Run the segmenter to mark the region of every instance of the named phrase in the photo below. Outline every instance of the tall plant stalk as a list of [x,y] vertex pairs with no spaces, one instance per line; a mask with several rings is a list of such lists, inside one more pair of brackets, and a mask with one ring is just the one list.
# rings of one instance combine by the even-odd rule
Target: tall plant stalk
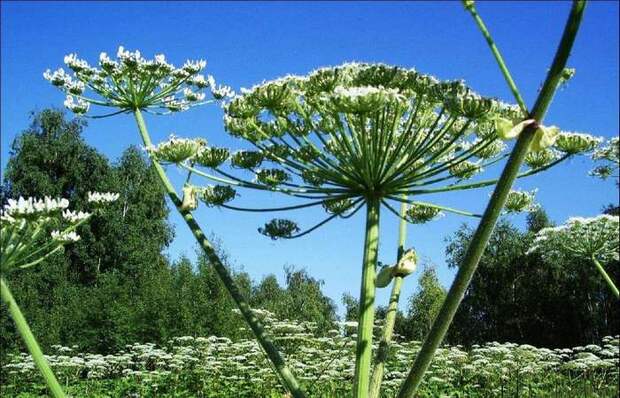
[[[389,349],[393,334],[401,288],[404,278],[400,275],[396,275],[393,281],[388,306],[381,338],[376,356],[370,383],[369,394],[369,398],[379,398],[385,368],[385,364],[389,355]],[[403,201],[400,208],[400,216],[397,253],[397,263],[400,261],[404,253],[404,249],[407,235],[407,222],[405,218],[407,209],[407,204]]]
[[[191,211],[182,208],[182,201],[168,178],[159,162],[151,157],[154,166],[161,183],[164,187],[168,196],[179,212],[221,279],[267,356],[273,364],[275,369],[286,389],[296,398],[303,398],[305,395],[293,374],[286,364],[284,359],[271,339],[267,334],[264,327],[260,321],[254,314],[251,308],[231,275],[219,258],[214,248],[192,215]],[[136,108],[133,113],[143,142],[146,147],[152,146],[152,142],[140,110]]]
[[64,398],[65,395],[61,387],[47,361],[23,314],[13,296],[4,278],[0,278],[0,292],[2,300],[8,308],[10,314],[14,321],[18,331],[21,336],[37,367],[40,371],[50,391],[54,398]]
[[353,396],[356,398],[363,398],[368,397],[370,370],[372,358],[372,345],[374,321],[375,275],[375,269],[377,262],[379,230],[380,201],[375,198],[368,198],[367,205],[366,224],[363,263],[362,280],[360,292],[360,297],[356,353],[356,363],[354,381],[354,392]]
[[573,5],[551,67],[530,115],[528,116],[537,122],[526,127],[519,137],[498,182],[486,209],[464,257],[450,290],[414,363],[398,394],[398,398],[413,397],[422,380],[423,376],[431,362],[435,352],[443,340],[467,288],[471,281],[507,198],[511,187],[518,173],[539,125],[543,120],[552,99],[562,79],[562,74],[571,50],[582,19],[586,1],[575,0]]

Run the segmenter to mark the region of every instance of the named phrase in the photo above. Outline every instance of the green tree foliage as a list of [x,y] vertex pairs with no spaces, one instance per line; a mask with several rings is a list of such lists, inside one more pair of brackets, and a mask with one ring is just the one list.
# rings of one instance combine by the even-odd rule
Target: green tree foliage
[[[587,344],[604,336],[618,334],[620,323],[616,302],[593,267],[579,261],[547,264],[537,254],[525,255],[531,244],[534,232],[550,223],[542,210],[529,215],[527,230],[521,231],[506,220],[498,223],[471,284],[455,317],[455,324],[460,327],[452,329],[450,338],[454,342],[469,344],[493,340],[518,342],[551,347],[565,347]],[[449,266],[458,267],[471,238],[472,230],[465,225],[448,240],[447,253]],[[620,278],[619,268],[617,263],[610,268],[616,281]]]
[[[63,110],[48,109],[32,115],[32,124],[13,142],[0,195],[1,204],[11,197],[28,196],[60,196],[68,198],[79,206],[85,203],[88,191],[118,192],[121,198],[106,210],[105,217],[96,216],[78,231],[82,239],[67,249],[66,253],[57,255],[29,270],[8,275],[9,284],[44,348],[53,344],[78,345],[81,350],[104,352],[114,351],[134,342],[165,342],[172,337],[185,335],[200,336],[216,335],[238,338],[246,336],[241,317],[234,315],[234,303],[205,255],[199,251],[195,264],[185,257],[171,263],[163,254],[173,235],[167,219],[168,211],[162,191],[150,164],[137,148],[131,147],[113,164],[83,140],[81,133],[86,126],[83,121],[66,119]],[[280,287],[272,275],[256,286],[247,273],[233,273],[243,292],[255,306],[270,309],[279,317],[297,320],[311,320],[328,329],[336,319],[334,305],[321,291],[322,282],[311,277],[305,271],[288,268],[286,272],[286,286]],[[0,344],[5,352],[21,348],[6,310],[3,306],[0,310]],[[228,262],[228,255],[219,249],[220,258]]]
[[347,321],[352,321],[356,320],[359,312],[359,301],[355,297],[348,293],[344,293],[341,299],[341,301],[344,306],[345,311],[344,318]]
[[274,275],[267,275],[254,290],[251,301],[253,306],[266,309],[274,313],[279,319],[302,320],[308,320],[316,323],[320,331],[326,331],[334,326],[336,319],[336,307],[332,300],[323,294],[321,290],[323,282],[312,277],[303,269],[296,269],[290,266],[285,268],[285,286],[281,287]]
[[[166,264],[162,251],[170,242],[172,233],[167,221],[168,211],[153,172],[137,148],[132,147],[125,151],[118,163],[111,165],[105,157],[86,144],[80,135],[86,123],[76,120],[66,120],[63,111],[49,109],[33,115],[31,125],[13,142],[5,176],[5,192],[12,197],[27,196],[41,197],[45,195],[68,198],[79,206],[84,205],[88,191],[108,191],[120,193],[120,199],[102,216],[96,216],[78,231],[82,239],[66,251],[30,270],[8,276],[17,298],[21,302],[34,330],[44,345],[79,342],[83,346],[97,350],[117,348],[139,337],[147,337],[132,323],[139,311],[131,305],[141,296],[144,281],[148,281],[150,275]],[[2,310],[2,347],[10,346],[16,341],[11,333],[13,327]]]
[[405,335],[408,339],[418,340],[422,340],[430,330],[433,322],[446,296],[446,290],[440,283],[434,268],[426,266],[420,276],[418,282],[419,286],[418,289],[409,299],[406,322]]

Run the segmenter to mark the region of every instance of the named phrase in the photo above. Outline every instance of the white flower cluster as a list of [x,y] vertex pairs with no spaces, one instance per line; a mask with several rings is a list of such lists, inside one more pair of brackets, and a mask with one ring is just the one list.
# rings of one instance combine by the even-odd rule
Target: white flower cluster
[[587,260],[593,257],[603,262],[618,260],[619,256],[618,252],[619,248],[620,220],[619,216],[605,215],[600,215],[592,218],[573,217],[569,219],[565,224],[557,227],[545,228],[539,231],[528,253],[538,252],[549,261],[555,261],[560,258],[579,258]]
[[91,214],[86,212],[79,211],[79,212],[69,210],[65,210],[62,214],[63,218],[71,223],[76,223],[86,219],[91,216]]
[[[426,396],[453,396],[455,391],[474,391],[483,396],[501,396],[501,391],[516,391],[518,382],[523,393],[540,394],[543,390],[557,393],[561,383],[566,384],[565,395],[560,392],[559,396],[582,396],[582,379],[587,376],[591,383],[589,392],[598,396],[614,396],[603,394],[604,386],[611,390],[618,384],[619,337],[603,337],[600,345],[592,344],[582,347],[549,349],[523,344],[489,342],[466,349],[461,346],[442,346],[438,350],[420,391]],[[80,375],[80,381],[93,383],[117,381],[127,384],[135,383],[143,387],[174,382],[181,376],[188,377],[199,376],[204,388],[220,391],[251,391],[257,396],[272,396],[271,391],[280,391],[279,380],[273,372],[259,345],[253,340],[242,339],[234,341],[228,338],[212,336],[206,337],[182,336],[173,338],[161,347],[151,343],[130,344],[117,353],[105,355],[78,352],[78,347],[52,346],[52,352],[47,358],[57,375]],[[357,322],[351,321],[342,322],[325,336],[316,336],[317,326],[310,322],[279,320],[269,311],[256,309],[254,314],[263,320],[268,330],[285,353],[293,372],[308,386],[331,385],[346,389],[350,385],[354,372],[355,345]],[[404,341],[396,335],[387,361],[383,393],[392,397],[397,392],[421,346],[419,341]],[[34,381],[37,370],[28,354],[10,354],[2,364],[2,373],[7,375],[6,384],[22,386]],[[344,396],[335,392],[322,396]],[[598,385],[599,392],[591,391]]]
[[383,108],[387,105],[404,101],[405,97],[400,94],[398,90],[391,88],[385,88],[381,86],[363,86],[349,87],[337,86],[329,97],[333,104],[334,109],[338,112],[355,114],[372,112]]
[[84,114],[89,110],[89,106],[93,104],[119,108],[128,112],[138,109],[150,111],[183,111],[192,106],[205,103],[207,94],[201,90],[209,88],[214,101],[231,97],[235,94],[229,87],[216,84],[215,79],[211,76],[206,77],[200,73],[206,66],[206,60],[187,61],[179,68],[166,61],[165,55],[159,54],[150,60],[145,59],[139,51],[129,51],[120,45],[117,52],[116,60],[111,59],[106,52],[102,52],[99,57],[99,68],[90,65],[75,54],[70,54],[64,57],[65,64],[74,73],[70,74],[61,68],[55,71],[48,70],[43,74],[44,78],[67,94],[65,106],[77,114]]
[[76,98],[72,95],[67,95],[66,99],[64,102],[64,106],[68,109],[77,114],[85,114],[88,110],[90,106],[90,103],[80,98]]
[[51,237],[55,240],[64,243],[72,243],[78,241],[80,238],[79,234],[78,236],[74,231],[68,232],[63,232],[56,230],[51,232]]
[[92,203],[99,204],[110,203],[116,201],[120,196],[120,194],[116,193],[110,193],[88,192],[87,200]]
[[181,163],[194,157],[199,154],[202,149],[206,147],[207,142],[203,139],[191,139],[178,137],[172,134],[167,140],[162,142],[157,145],[152,145],[144,149],[156,160],[169,163]]
[[620,141],[618,137],[614,137],[609,139],[605,145],[594,151],[592,158],[601,163],[601,164],[591,171],[590,174],[591,175],[604,179],[611,177],[620,177],[618,171],[620,164]]
[[[69,200],[62,198],[55,198],[45,197],[41,199],[29,197],[28,198],[20,197],[18,200],[10,199],[0,213],[0,271],[5,272],[29,267],[37,264],[50,254],[58,250],[64,245],[78,241],[80,237],[74,230],[91,216],[89,212],[68,210]],[[95,204],[97,208],[118,198],[118,194],[107,193],[103,194],[88,192],[88,201]],[[43,241],[42,239],[51,229],[51,240]]]
[[16,200],[12,199],[8,199],[8,203],[4,206],[3,215],[14,218],[25,217],[33,215],[37,216],[51,213],[65,209],[69,206],[69,200],[62,198],[58,198],[54,199],[47,196],[42,199],[39,199],[30,197],[26,198],[20,197]]
[[415,224],[422,224],[445,216],[445,213],[438,208],[424,204],[411,204],[406,213],[406,218],[408,222]]
[[556,139],[555,147],[562,152],[570,154],[574,154],[590,152],[597,148],[604,138],[600,137],[595,137],[589,134],[570,132],[561,132]]
[[535,210],[539,207],[535,202],[535,197],[537,190],[535,189],[531,191],[511,190],[508,195],[504,208],[507,213],[531,212]]
[[606,144],[594,152],[593,158],[597,160],[607,160],[616,164],[620,163],[620,141],[619,137],[611,137]]

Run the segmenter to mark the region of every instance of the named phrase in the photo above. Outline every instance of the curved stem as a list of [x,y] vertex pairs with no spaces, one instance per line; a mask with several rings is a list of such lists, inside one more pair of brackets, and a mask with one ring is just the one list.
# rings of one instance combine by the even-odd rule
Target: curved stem
[[[370,385],[369,394],[369,398],[378,398],[380,394],[380,390],[385,368],[385,364],[389,355],[389,347],[392,339],[398,306],[403,277],[398,275],[394,277],[391,291],[381,339],[375,359]],[[399,236],[397,252],[397,264],[403,255],[407,234],[407,223],[405,219],[407,208],[407,204],[403,201],[400,208]],[[405,195],[403,199],[407,199]]]
[[48,387],[55,398],[64,398],[65,395],[60,385],[43,354],[27,322],[13,296],[4,278],[0,278],[0,292],[2,300],[7,306],[19,333],[23,339],[36,365],[42,374]]
[[[284,239],[295,239],[306,235],[316,230],[329,222],[337,217],[348,218],[354,215],[363,205],[362,202],[358,207],[353,210],[350,214],[346,215],[342,215],[342,213],[335,213],[308,229],[297,234],[289,237],[285,237]],[[360,203],[363,199],[358,199],[357,201],[353,202],[352,207]]]
[[[274,366],[285,387],[290,391],[294,398],[305,398],[304,393],[273,342],[266,332],[263,325],[253,312],[249,304],[241,292],[229,271],[221,261],[210,242],[190,212],[181,208],[182,202],[160,164],[155,160],[151,159],[158,176],[170,199],[180,213],[207,257],[238,307],[243,317],[250,327],[267,356]],[[145,146],[150,146],[152,143],[140,110],[136,109],[134,114],[140,134]]]
[[368,198],[367,203],[366,226],[363,261],[362,280],[360,292],[358,326],[356,352],[356,362],[354,379],[353,394],[354,398],[364,398],[368,397],[370,369],[372,357],[372,346],[374,319],[375,277],[375,269],[377,261],[379,230],[380,201],[376,198]]
[[[520,135],[495,189],[477,229],[473,236],[453,283],[429,333],[426,338],[414,363],[398,394],[398,398],[413,398],[422,379],[446,333],[472,279],[502,210],[510,190],[535,134],[536,124],[527,127]],[[572,9],[551,67],[533,109],[530,117],[541,123],[557,88],[561,80],[561,75],[569,55],[579,28],[585,6],[585,1],[575,0]]]
[[603,277],[617,299],[620,299],[620,293],[618,289],[615,285],[611,278],[607,273],[602,265],[593,255],[591,259],[594,264]]

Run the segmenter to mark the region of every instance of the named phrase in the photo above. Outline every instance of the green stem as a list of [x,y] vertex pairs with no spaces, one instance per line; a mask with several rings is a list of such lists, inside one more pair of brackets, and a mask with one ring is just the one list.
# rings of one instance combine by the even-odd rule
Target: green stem
[[[369,394],[369,398],[378,398],[379,396],[385,368],[385,364],[389,355],[389,347],[392,339],[401,288],[403,280],[403,276],[395,276],[392,286],[387,313],[381,339],[375,359],[370,385]],[[397,252],[397,264],[403,256],[407,233],[407,223],[405,219],[407,208],[407,204],[402,202],[400,209],[399,238]],[[407,199],[406,195],[403,195],[403,200]]]
[[27,322],[13,296],[4,278],[0,278],[0,290],[2,301],[6,304],[19,332],[25,343],[36,365],[42,374],[50,391],[55,398],[64,398],[65,394],[57,380],[29,327]]
[[[306,397],[296,379],[288,367],[275,345],[267,334],[260,320],[256,317],[247,301],[228,270],[218,256],[214,248],[194,218],[190,211],[181,209],[182,202],[159,162],[151,159],[158,176],[170,199],[183,218],[206,255],[209,261],[214,267],[220,278],[238,307],[243,317],[250,327],[267,356],[274,366],[286,389],[296,398]],[[134,114],[144,145],[149,147],[152,143],[140,110],[136,109]]]
[[19,265],[18,267],[19,269],[23,269],[31,267],[38,264],[65,247],[61,244],[60,243],[57,247],[43,256],[39,257],[38,259],[23,265]]
[[528,114],[528,109],[509,71],[501,54],[487,28],[483,21],[477,12],[474,3],[470,3],[465,5],[466,10],[469,11],[487,42],[492,53],[514,97],[524,114]]
[[377,262],[379,231],[380,202],[377,198],[369,197],[367,203],[366,226],[363,261],[362,280],[360,292],[356,356],[356,362],[354,380],[354,392],[353,396],[356,398],[364,398],[368,397],[370,369],[372,357],[372,345],[374,321],[375,275],[375,269]]
[[[424,374],[431,362],[435,352],[443,340],[461,301],[471,281],[497,221],[513,183],[518,174],[519,169],[528,151],[529,146],[533,139],[537,126],[534,124],[527,127],[520,135],[499,180],[478,227],[474,235],[447,296],[419,353],[406,379],[401,386],[398,398],[414,397],[416,391],[422,380]],[[561,72],[565,66],[582,18],[585,5],[585,1],[574,1],[569,18],[566,25],[552,65],[530,116],[541,123],[561,79]]]
[[596,267],[603,277],[617,299],[620,298],[620,293],[618,289],[615,285],[611,278],[607,273],[600,262],[593,256],[592,255],[591,259]]

